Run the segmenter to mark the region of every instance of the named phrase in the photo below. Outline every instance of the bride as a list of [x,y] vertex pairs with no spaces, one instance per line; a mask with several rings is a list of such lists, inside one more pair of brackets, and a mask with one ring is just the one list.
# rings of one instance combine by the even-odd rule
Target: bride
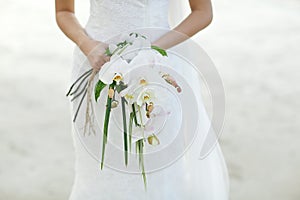
[[[185,155],[171,165],[153,173],[148,174],[148,188],[145,192],[140,176],[135,174],[126,173],[122,173],[109,168],[101,171],[97,163],[82,144],[76,132],[76,128],[73,127],[73,138],[76,155],[75,178],[73,187],[69,200],[76,200],[159,200],[227,200],[229,197],[229,190],[228,177],[226,165],[221,151],[218,144],[205,159],[201,160]],[[173,18],[177,11],[180,14],[181,10],[174,10],[175,4],[180,5],[179,0],[90,0],[90,16],[88,22],[84,28],[79,23],[74,13],[74,0],[56,0],[56,19],[58,25],[65,35],[73,41],[76,45],[74,52],[72,79],[74,80],[78,77],[81,65],[87,59],[89,64],[96,72],[100,71],[102,66],[107,62],[110,61],[110,57],[104,54],[109,44],[105,42],[113,36],[134,29],[150,27],[169,29],[168,14],[168,8],[173,7]],[[164,49],[169,49],[184,41],[209,25],[212,19],[212,10],[210,0],[189,0],[191,13],[171,31],[155,35],[152,44]],[[189,160],[187,166],[184,159]],[[179,5],[176,9],[182,9]]]

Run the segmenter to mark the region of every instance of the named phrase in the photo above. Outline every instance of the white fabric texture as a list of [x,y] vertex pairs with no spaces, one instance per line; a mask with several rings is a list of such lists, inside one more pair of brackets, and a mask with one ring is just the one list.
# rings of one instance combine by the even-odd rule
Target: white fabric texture
[[187,0],[168,0],[170,1],[169,6],[169,11],[168,15],[169,19],[169,24],[171,28],[175,27],[177,25],[188,15],[190,10],[189,5],[189,1]]
[[[122,173],[109,168],[100,169],[99,164],[86,150],[79,138],[77,130],[73,126],[72,133],[76,157],[75,170],[75,178],[71,194],[68,200],[171,200],[229,200],[229,186],[228,175],[226,165],[219,145],[216,146],[209,156],[202,160],[198,159],[199,151],[199,145],[201,145],[201,137],[197,137],[189,150],[179,159],[171,165],[163,169],[147,174],[147,193],[144,189],[143,181],[140,174],[134,174]],[[181,9],[174,5],[180,5],[180,0],[90,0],[90,16],[85,28],[88,35],[96,40],[105,41],[112,37],[125,31],[146,27],[150,27],[168,29],[172,26],[180,21],[180,18],[174,19],[176,9]],[[88,68],[83,67],[83,63],[86,62],[86,58],[77,46],[75,47],[71,79],[71,83]],[[204,131],[208,129],[210,122],[205,112],[204,105],[202,111],[201,117],[207,126],[200,127]],[[154,40],[161,35],[152,35]],[[84,118],[83,114],[78,117]],[[170,8],[172,12],[168,12]]]

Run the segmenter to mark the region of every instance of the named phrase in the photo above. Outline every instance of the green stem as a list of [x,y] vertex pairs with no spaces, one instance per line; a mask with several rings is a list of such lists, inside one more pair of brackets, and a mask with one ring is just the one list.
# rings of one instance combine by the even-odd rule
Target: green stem
[[146,191],[147,189],[147,183],[145,170],[144,165],[143,149],[144,147],[144,141],[145,140],[141,139],[137,141],[138,150],[139,154],[139,165],[141,169],[142,167],[142,174],[144,185]]
[[128,161],[128,148],[127,131],[126,118],[125,103],[125,97],[121,97],[122,109],[123,123],[123,127],[124,131],[123,132],[124,148],[125,164],[127,167]]
[[143,139],[144,137],[144,126],[142,118],[141,110],[139,104],[138,106],[138,110],[140,118],[141,125],[142,127]]
[[[79,93],[72,97],[71,102],[73,101],[83,93],[84,93],[85,89],[87,88],[88,82],[89,81],[87,81],[82,89]],[[73,94],[72,93],[72,95],[73,95]]]
[[131,147],[132,135],[132,131],[133,117],[134,116],[133,112],[130,113],[129,128],[129,148],[131,153]]
[[73,122],[75,122],[80,109],[83,101],[87,93],[87,89],[85,89],[85,90],[80,101],[78,106],[76,110],[76,112],[73,118]]
[[132,105],[132,107],[134,118],[135,126],[140,126],[137,121],[136,113],[135,104],[134,102]]
[[74,83],[72,84],[67,93],[66,96],[69,96],[72,91],[73,87],[75,86],[77,82],[81,80],[82,78],[86,78],[87,77],[92,73],[93,69],[91,69],[83,73],[80,77],[76,79]]
[[82,79],[79,83],[75,90],[73,92],[69,91],[72,93],[68,93],[68,95],[72,95],[76,93],[77,93],[77,92],[80,88],[81,86],[88,77],[90,77],[90,76],[92,73],[92,71],[88,71],[88,72]]
[[[112,98],[111,99],[108,95],[107,98],[106,109],[105,116],[103,132],[103,137],[102,152],[101,165],[101,169],[103,169],[104,162],[105,146],[107,142],[108,128],[110,114],[111,110],[111,106]],[[115,80],[113,83],[109,85],[109,89],[114,89],[115,85]]]
[[127,44],[125,45],[124,45],[120,51],[118,52],[118,56],[119,55],[129,46],[131,45]]

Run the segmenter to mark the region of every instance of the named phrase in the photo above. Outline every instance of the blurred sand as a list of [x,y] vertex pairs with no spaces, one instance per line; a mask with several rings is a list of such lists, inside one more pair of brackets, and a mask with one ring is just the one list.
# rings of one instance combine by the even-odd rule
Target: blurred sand
[[[300,181],[300,154],[299,118],[300,106],[299,100],[300,88],[299,84],[300,62],[300,0],[264,0],[223,1],[217,0],[214,3],[214,20],[210,27],[201,33],[197,37],[218,68],[223,79],[226,92],[226,122],[221,141],[222,146],[231,176],[231,200],[252,200],[256,199],[271,200],[300,200]],[[71,134],[69,103],[64,95],[69,85],[68,80],[70,75],[73,45],[59,30],[55,23],[54,12],[54,1],[12,1],[0,1],[0,58],[1,66],[0,77],[0,124],[0,199],[21,200],[54,200],[67,199],[72,185],[74,174],[73,168],[74,158]],[[78,15],[84,24],[87,17],[88,4],[79,3]]]

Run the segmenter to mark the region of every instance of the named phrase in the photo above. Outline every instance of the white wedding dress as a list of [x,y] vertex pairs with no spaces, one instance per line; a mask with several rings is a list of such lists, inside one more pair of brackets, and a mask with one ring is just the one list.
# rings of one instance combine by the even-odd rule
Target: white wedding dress
[[[103,170],[100,170],[99,161],[93,157],[81,140],[77,129],[73,127],[73,137],[76,156],[75,171],[75,180],[69,200],[158,200],[229,200],[229,183],[226,165],[221,151],[219,145],[216,145],[213,151],[204,159],[198,159],[199,151],[199,146],[202,142],[201,137],[197,137],[190,148],[186,151],[184,155],[170,165],[163,168],[147,174],[147,191],[145,191],[141,174],[124,173],[105,166]],[[90,0],[90,17],[85,29],[88,35],[93,38],[100,41],[105,41],[109,39],[113,36],[126,31],[144,27],[159,27],[165,29],[169,29],[168,16],[169,3],[173,0]],[[82,64],[86,62],[86,58],[77,46],[74,51],[74,56],[71,82],[75,82],[73,81],[88,68]],[[93,135],[84,137],[93,140]],[[83,118],[84,112],[81,112],[79,117]],[[157,38],[161,35],[157,34],[152,37]],[[72,107],[72,115],[75,114]],[[113,155],[106,155],[107,158]]]

